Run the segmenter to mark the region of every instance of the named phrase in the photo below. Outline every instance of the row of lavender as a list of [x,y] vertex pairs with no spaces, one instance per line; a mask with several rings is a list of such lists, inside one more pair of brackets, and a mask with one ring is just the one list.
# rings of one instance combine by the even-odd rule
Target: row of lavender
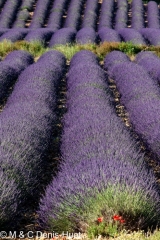
[[[35,7],[33,17],[31,18],[30,12],[33,11],[33,7],[35,3],[35,0],[13,1],[8,0],[4,1],[1,0],[0,5],[3,9],[0,15],[0,28],[24,28],[27,21],[30,19],[31,21],[29,28],[33,29],[45,27],[50,28],[54,31],[58,30],[62,27],[71,27],[75,29],[73,30],[78,30],[84,27],[93,27],[95,31],[98,27],[98,31],[102,27],[114,28],[117,30],[124,28],[131,25],[132,28],[139,30],[144,27],[155,28],[159,28],[159,10],[156,2],[152,1],[149,2],[145,11],[144,7],[142,0],[132,0],[131,6],[129,5],[127,0],[121,0],[117,1],[111,0],[104,0],[101,5],[97,0],[55,0],[57,1],[49,0],[37,0]],[[145,12],[147,13],[147,19],[145,19]],[[130,18],[128,15],[129,11],[131,14]]]
[[20,74],[28,65],[33,63],[33,57],[29,54],[27,52],[21,51],[15,51],[11,53],[1,62],[0,63],[0,103],[1,103],[6,99],[10,89],[14,84]]
[[99,30],[97,35],[93,28],[84,27],[77,32],[69,27],[65,27],[67,28],[62,28],[54,32],[52,29],[41,28],[33,30],[25,29],[26,28],[18,29],[9,29],[11,30],[4,29],[0,29],[0,42],[7,40],[13,42],[19,41],[20,40],[24,40],[30,42],[36,41],[40,42],[45,45],[48,45],[49,47],[53,47],[57,45],[72,44],[76,43],[81,44],[105,42],[131,42],[138,45],[152,45],[156,46],[160,45],[160,29],[142,29],[139,31],[133,29],[129,29],[125,28],[118,31],[116,31],[113,29],[108,29],[107,27],[103,27]]
[[[42,229],[47,229],[51,231],[85,231],[94,224],[96,220],[99,216],[103,216],[105,224],[112,223],[112,215],[121,215],[126,223],[126,227],[133,226],[136,228],[143,228],[159,224],[160,204],[160,198],[153,172],[149,170],[144,160],[143,154],[139,152],[139,148],[132,135],[117,116],[114,107],[112,98],[107,83],[107,75],[99,65],[95,55],[88,51],[81,51],[72,58],[69,71],[67,77],[67,112],[64,117],[63,122],[63,132],[61,140],[61,149],[62,161],[60,170],[57,176],[48,186],[46,190],[45,195],[41,200],[38,213],[39,217],[38,221]],[[126,55],[125,60],[129,61]]]
[[160,114],[160,88],[158,84],[160,81],[160,73],[159,69],[160,65],[160,59],[150,52],[142,52],[137,55],[135,59],[136,63],[131,62],[128,57],[124,54],[118,51],[112,51],[105,59],[104,67],[108,72],[110,78],[115,80],[117,88],[121,95],[121,102],[125,107],[129,114],[129,118],[132,124],[134,129],[138,134],[145,144],[148,150],[152,151],[154,157],[158,159],[158,162],[160,162],[160,122],[159,118]]
[[[57,92],[60,81],[65,71],[66,59],[61,53],[54,51],[47,52],[39,59],[37,63],[32,64],[34,59],[27,53],[19,51],[11,53],[1,65],[10,63],[10,70],[20,73],[20,67],[22,71],[15,85],[12,93],[9,97],[5,106],[0,116],[1,145],[0,146],[0,190],[1,194],[0,199],[0,225],[1,229],[8,228],[13,229],[16,222],[18,222],[16,218],[19,214],[23,214],[24,206],[33,201],[36,202],[44,184],[45,170],[48,163],[48,151],[50,147],[53,129],[55,128],[57,118],[56,113]],[[9,72],[3,71],[3,75],[7,74],[7,80],[4,76],[2,80],[3,84],[0,90],[2,90],[5,81],[7,86],[14,76]],[[31,64],[32,65],[28,67],[27,64]],[[26,68],[23,72],[24,66]]]
[[[121,214],[129,226],[134,225],[137,229],[159,224],[159,210],[160,212],[158,189],[153,173],[149,170],[139,149],[138,144],[116,115],[107,83],[107,75],[100,67],[94,53],[83,51],[73,56],[67,78],[68,91],[67,96],[67,106],[68,110],[63,120],[63,133],[61,141],[61,148],[62,162],[58,176],[48,187],[45,196],[41,200],[39,213],[39,223],[43,229],[57,230],[84,230],[83,225],[88,226],[93,223],[99,215],[103,215],[106,223],[110,222],[114,214]],[[65,70],[65,59],[63,55],[55,51],[50,51],[44,55],[35,63],[22,72],[6,105],[0,116],[1,132],[1,152],[0,161],[1,165],[0,172],[1,179],[0,218],[0,226],[4,228],[7,221],[13,222],[18,214],[23,208],[28,199],[38,198],[41,183],[39,179],[43,180],[44,170],[47,164],[47,154],[50,143],[52,130],[55,126],[56,118],[55,108],[56,104],[57,88]],[[122,95],[122,102],[128,104],[128,111],[136,131],[144,139],[149,148],[159,157],[159,142],[153,140],[158,139],[159,127],[158,117],[160,113],[158,109],[160,97],[158,87],[142,68],[130,62],[128,57],[120,52],[113,52],[105,58],[105,68],[111,77],[115,79]],[[1,64],[9,64],[18,75],[29,64],[33,63],[32,56],[22,51],[17,51],[10,54]],[[137,55],[137,62],[141,63],[142,59],[147,58],[150,53]],[[150,61],[154,61],[158,63],[158,59],[153,55]],[[141,104],[147,100],[148,105]],[[148,73],[155,73],[154,69]],[[141,102],[140,98],[143,94],[144,96]],[[97,205],[100,199],[104,200]],[[130,82],[124,80],[130,78]],[[114,197],[110,198],[111,192]],[[4,80],[7,84],[8,78]],[[122,198],[127,200],[121,202]],[[3,75],[7,74],[4,70]]]

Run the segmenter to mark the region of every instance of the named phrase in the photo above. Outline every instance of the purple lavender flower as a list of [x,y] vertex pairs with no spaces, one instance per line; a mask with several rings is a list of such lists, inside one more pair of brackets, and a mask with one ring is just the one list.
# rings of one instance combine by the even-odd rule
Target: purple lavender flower
[[113,29],[111,29],[107,27],[103,27],[98,31],[98,35],[102,43],[103,42],[120,42],[121,40],[120,36],[119,36],[118,32]]
[[84,15],[82,24],[82,28],[86,28],[87,27],[91,28],[96,29],[97,12],[98,10],[98,1],[94,0],[87,0],[86,5],[86,7],[84,11]]
[[33,56],[29,53],[27,51],[21,50],[17,50],[13,51],[6,56],[3,62],[6,64],[10,65],[15,70],[17,75],[18,75],[26,68],[31,64],[34,62]]
[[33,63],[33,57],[27,52],[19,50],[20,51],[14,51],[7,55],[7,56],[4,61],[0,63],[0,102],[1,102],[6,98],[9,91],[9,88],[13,86],[19,75],[26,67]]
[[[143,154],[141,154],[135,146],[135,142],[130,133],[124,126],[116,114],[112,104],[108,86],[106,82],[107,77],[104,71],[94,61],[90,62],[88,59],[94,58],[87,50],[76,54],[73,58],[74,64],[71,62],[71,67],[67,76],[67,105],[68,109],[63,120],[63,131],[61,141],[61,149],[62,161],[59,173],[48,186],[46,190],[45,195],[41,200],[38,213],[39,217],[39,223],[41,227],[50,230],[52,229],[61,231],[68,228],[72,230],[81,228],[78,224],[81,221],[87,223],[88,216],[94,210],[88,207],[87,203],[89,199],[95,199],[98,194],[102,196],[111,185],[116,193],[119,187],[125,185],[125,189],[135,196],[141,191],[145,201],[153,202],[151,214],[145,216],[145,220],[151,221],[154,225],[158,218],[160,209],[159,202],[159,197],[153,173],[149,170],[144,161]],[[142,223],[145,224],[142,216],[136,220]],[[65,219],[65,227],[63,224]]]
[[139,30],[144,27],[144,9],[142,0],[132,0],[131,7],[132,14],[131,23],[131,27],[137,30]]
[[34,41],[38,41],[45,44],[48,40],[49,41],[53,34],[54,33],[52,29],[46,28],[38,28],[34,30],[30,30],[29,32],[24,39],[26,41],[30,42]]
[[117,3],[117,9],[118,7],[116,14],[115,20],[115,24],[114,28],[115,30],[119,30],[123,28],[127,27],[128,15],[128,4],[126,0],[119,0]]
[[115,80],[118,89],[121,95],[121,101],[125,106],[129,114],[130,120],[135,130],[143,140],[145,143],[147,148],[150,149],[158,160],[159,163],[160,159],[160,137],[159,132],[160,126],[159,117],[160,111],[159,107],[160,101],[159,87],[157,83],[148,75],[144,68],[134,63],[125,62],[123,63],[117,64],[110,69],[109,76]]
[[141,34],[141,32],[140,34],[137,30],[130,28],[123,28],[125,29],[120,29],[118,32],[122,38],[123,41],[125,42],[129,41],[133,43],[133,44],[142,45],[146,45],[146,43],[144,39]]
[[155,46],[159,46],[160,44],[160,31],[159,29],[147,28],[142,28],[140,32],[143,36],[149,43],[150,44]]
[[[10,211],[12,214],[12,219],[16,217],[20,210],[29,199],[34,199],[38,197],[41,183],[45,172],[45,168],[47,160],[48,150],[51,139],[51,133],[56,122],[56,97],[57,87],[64,72],[65,66],[65,57],[60,52],[52,51],[43,55],[37,63],[31,65],[22,72],[16,83],[13,91],[9,98],[3,111],[0,116],[1,126],[1,135],[0,176],[2,176],[2,172],[5,172],[11,183],[17,182],[12,191],[13,192],[6,192],[6,200],[4,203],[4,194],[0,196],[2,197],[3,209],[10,207],[6,213],[6,218],[1,220],[1,214],[0,217],[0,226],[8,220]],[[13,195],[9,202],[10,193],[14,194]],[[1,187],[5,186],[5,181],[3,186],[1,183]],[[1,194],[6,189],[2,189]],[[16,193],[20,193],[17,197]],[[13,197],[15,201],[11,201]],[[14,206],[16,202],[18,206]],[[10,190],[7,187],[6,190]],[[13,213],[11,212],[13,208]]]
[[15,71],[12,67],[8,65],[3,63],[4,62],[0,62],[0,102],[2,102],[7,95],[7,93],[9,89],[10,85],[11,87],[12,85],[15,81],[17,77],[17,75]]
[[155,28],[159,29],[159,10],[156,2],[154,1],[149,1],[147,5],[147,13],[148,27],[151,28]]
[[7,28],[5,29],[6,28],[2,28],[1,30],[0,28],[0,36],[1,36],[10,29]]
[[76,30],[78,30],[80,24],[81,12],[83,1],[84,0],[71,0],[67,13],[67,15],[64,26],[66,28],[72,28]]
[[8,177],[6,173],[3,170],[3,166],[1,166],[0,169],[0,189],[1,193],[0,198],[0,227],[4,229],[6,229],[6,223],[7,221],[7,225],[11,230],[11,225],[9,225],[9,222],[16,220],[14,218],[17,210],[17,206],[19,203],[19,191],[18,191],[16,182]]
[[55,0],[53,4],[53,6],[51,10],[51,12],[49,16],[48,25],[47,23],[47,28],[50,28],[54,30],[52,31],[55,31],[61,28],[62,24],[62,18],[64,11],[65,7],[66,8],[68,0]]
[[97,39],[96,33],[94,29],[89,27],[84,27],[86,28],[83,28],[77,32],[76,37],[76,42],[80,44],[95,43],[96,41],[96,37]]
[[12,27],[15,28],[25,28],[25,24],[27,20],[30,16],[28,10],[24,9],[24,10],[19,11],[17,15],[16,21],[14,23]]
[[44,22],[47,15],[48,8],[50,3],[50,0],[38,0],[36,5],[36,9],[35,9],[33,17],[30,25],[29,28],[39,28],[43,27]]
[[63,28],[58,30],[52,35],[52,39],[51,37],[49,44],[49,47],[52,47],[56,45],[60,45],[63,44],[63,45],[68,43],[68,44],[73,42],[75,39],[76,34],[75,30],[74,30],[71,28]]
[[0,40],[0,41],[4,41],[5,39],[11,41],[11,42],[15,42],[19,40],[23,40],[27,34],[28,33],[28,29],[20,28],[21,29],[16,29],[12,28],[14,29],[8,29],[8,31],[1,35]]
[[99,30],[103,27],[113,28],[112,27],[113,12],[114,10],[114,1],[112,0],[103,0],[101,8],[100,17],[99,21],[98,30]]
[[152,59],[156,57],[156,56],[153,52],[149,51],[142,51],[140,52],[136,55],[135,62],[139,64],[139,60],[141,63],[143,60],[144,59],[151,58]]
[[153,53],[149,51],[143,51],[145,52],[141,52],[136,55],[136,57],[135,61],[145,69],[153,79],[159,83],[160,83],[160,61],[159,57],[158,57]]
[[85,62],[94,63],[95,65],[98,64],[98,60],[95,54],[90,51],[86,50],[83,50],[78,53],[80,54],[75,54],[72,58],[72,60],[70,64],[70,69],[74,66],[78,64],[79,62],[79,64]]
[[3,9],[0,16],[0,28],[10,28],[12,24],[14,19],[15,19],[18,8],[21,2],[22,1],[6,1],[3,7]]
[[108,71],[111,69],[109,68],[111,68],[117,64],[118,64],[122,62],[129,62],[130,60],[128,56],[120,51],[117,51],[115,50],[106,55],[105,59],[104,60],[104,69]]

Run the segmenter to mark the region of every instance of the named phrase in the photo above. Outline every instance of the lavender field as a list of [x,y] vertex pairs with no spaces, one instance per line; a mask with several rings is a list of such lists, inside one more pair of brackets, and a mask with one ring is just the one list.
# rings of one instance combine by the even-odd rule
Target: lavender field
[[139,45],[151,45],[158,46],[160,41],[159,7],[156,2],[153,1],[143,4],[142,0],[133,0],[130,2],[123,0],[114,1],[114,0],[60,0],[28,0],[10,1],[0,0],[0,42],[6,39],[14,42],[19,40],[34,41],[40,41],[50,46],[51,47],[59,44],[74,43],[84,44],[87,43],[114,42],[129,41]]
[[[153,231],[160,228],[160,60],[159,56],[160,36],[160,6],[154,1],[144,2],[140,0],[98,0],[0,0],[0,154],[0,236],[2,231],[6,231],[6,237],[11,237],[8,232],[17,231],[30,232],[34,234],[38,231],[51,233],[74,232],[84,233],[89,238],[94,238],[99,235],[108,239],[115,238],[123,231],[133,232],[141,230],[145,232]],[[74,53],[70,57],[58,50],[57,45],[67,51],[72,49]],[[38,49],[40,53],[37,58],[34,51]],[[13,50],[8,50],[8,44],[12,45]],[[107,45],[110,50],[105,54]]]

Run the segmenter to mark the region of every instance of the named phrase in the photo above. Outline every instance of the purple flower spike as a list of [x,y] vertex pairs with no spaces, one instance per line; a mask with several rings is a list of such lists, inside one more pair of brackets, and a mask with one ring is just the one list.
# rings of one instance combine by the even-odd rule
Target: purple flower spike
[[124,185],[131,195],[136,196],[137,193],[141,192],[146,202],[152,203],[152,213],[144,218],[140,213],[136,220],[145,225],[147,220],[154,224],[158,219],[160,210],[158,188],[155,182],[155,178],[152,171],[150,171],[144,161],[143,154],[139,152],[134,139],[118,117],[112,104],[109,88],[106,82],[107,77],[105,73],[94,59],[93,54],[86,51],[76,53],[71,61],[71,66],[67,75],[67,111],[63,120],[63,131],[61,139],[61,151],[62,161],[59,173],[48,186],[44,195],[41,200],[38,212],[39,217],[38,222],[42,229],[63,231],[65,229],[79,230],[79,221],[88,224],[87,220],[92,213],[92,209],[88,207],[88,200],[102,194],[111,186],[116,192],[118,187]]
[[121,40],[120,36],[119,36],[118,32],[113,29],[111,29],[107,27],[103,27],[98,31],[98,35],[102,43],[103,42],[120,42]]
[[131,7],[132,14],[131,23],[131,27],[134,29],[139,30],[144,27],[144,9],[142,0],[132,0]]
[[14,51],[7,55],[7,57],[3,60],[5,61],[0,62],[0,102],[1,102],[6,98],[9,91],[9,88],[13,86],[19,75],[23,70],[31,64],[33,63],[33,57],[27,52],[20,50],[18,51]]
[[49,41],[53,34],[54,33],[52,29],[46,28],[38,28],[34,30],[30,30],[30,31],[26,36],[24,39],[26,41],[30,42],[34,41],[38,41],[42,43],[45,43]]
[[123,41],[126,42],[130,41],[131,42],[134,44],[139,45],[146,45],[146,43],[144,39],[141,34],[141,32],[140,34],[137,30],[130,28],[125,28],[118,31],[118,32],[120,35]]
[[67,13],[67,17],[65,21],[64,27],[67,28],[72,28],[76,30],[78,30],[80,23],[81,15],[81,11],[83,4],[84,0],[71,0],[69,6]]
[[72,57],[72,61],[70,63],[70,69],[74,66],[81,63],[87,62],[91,63],[98,64],[98,60],[95,54],[90,51],[86,50],[83,50],[78,53],[80,54],[76,54]]
[[142,28],[140,32],[143,36],[149,43],[150,44],[155,46],[159,46],[160,44],[160,29],[146,28]]
[[96,29],[97,11],[98,13],[98,1],[96,0],[87,0],[86,5],[86,7],[84,11],[84,16],[82,24],[82,28],[86,28],[87,27],[91,28]]
[[129,115],[130,120],[134,128],[138,135],[142,138],[145,143],[147,148],[151,150],[158,162],[160,162],[160,133],[159,135],[160,125],[159,119],[160,113],[160,93],[158,84],[152,79],[144,68],[134,63],[130,62],[124,62],[112,66],[112,69],[110,69],[109,76],[115,80],[118,89],[121,95],[121,101],[126,108]]
[[4,33],[0,38],[0,42],[4,41],[5,39],[11,41],[11,42],[15,42],[19,40],[23,40],[27,34],[28,33],[28,29],[23,28],[21,29],[22,28],[18,29],[13,29],[15,28],[11,29]]
[[[0,179],[3,179],[3,183],[0,183],[1,200],[0,203],[0,226],[8,226],[8,220],[12,222],[12,227],[18,223],[19,221],[16,214],[22,214],[22,210],[28,201],[34,201],[38,199],[44,178],[46,166],[48,158],[48,151],[51,140],[53,128],[55,127],[57,117],[56,110],[57,92],[60,81],[64,73],[66,63],[65,58],[60,52],[54,51],[48,51],[35,63],[25,69],[20,75],[15,85],[14,89],[7,102],[3,111],[0,115],[1,128],[0,165]],[[4,61],[11,61],[13,56],[13,51]],[[23,63],[23,56],[20,62],[14,59],[18,64]],[[17,50],[15,57],[20,54]],[[6,177],[2,174],[5,173]]]
[[103,27],[113,28],[112,27],[112,21],[114,9],[114,1],[112,0],[103,0],[101,8],[100,18],[99,20],[98,31]]
[[77,32],[76,37],[76,42],[80,44],[95,43],[96,43],[96,33],[94,29],[89,27],[84,27],[86,28],[83,28]]
[[145,69],[149,74],[152,78],[160,84],[160,60],[158,56],[153,53],[149,51],[144,51],[146,52],[140,52],[140,53],[136,55],[136,57],[135,61]]
[[67,6],[67,4],[68,0],[55,0],[52,7],[51,12],[49,16],[48,25],[47,23],[47,28],[51,28],[54,32],[55,31],[61,28],[62,24],[62,17]]
[[19,1],[6,1],[3,7],[3,9],[0,16],[0,28],[10,28],[16,16],[18,9],[19,5],[20,7],[21,1],[21,0]]
[[157,3],[154,1],[149,1],[147,5],[147,13],[148,27],[151,28],[155,28],[159,29],[160,25],[159,24],[159,11]]
[[115,51],[117,50],[113,51],[106,55],[105,59],[104,60],[104,69],[108,71],[110,70],[110,68],[116,64],[118,64],[122,62],[129,62],[130,60],[128,56],[120,51]]
[[34,29],[43,27],[44,22],[47,15],[48,9],[50,2],[50,0],[38,0],[36,6],[36,8],[34,12],[33,18],[29,27],[30,28],[34,28]]
[[63,28],[61,29],[56,31],[52,36],[52,38],[51,38],[49,43],[49,47],[53,47],[57,45],[61,45],[61,44],[63,45],[73,43],[74,39],[75,41],[76,32],[71,28]]

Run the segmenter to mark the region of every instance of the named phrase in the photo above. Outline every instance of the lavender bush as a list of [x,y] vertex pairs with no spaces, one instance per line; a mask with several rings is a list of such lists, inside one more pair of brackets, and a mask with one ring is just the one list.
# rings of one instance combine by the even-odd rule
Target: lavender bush
[[149,1],[147,5],[147,13],[148,27],[151,28],[155,28],[159,29],[159,10],[156,2],[154,1]]
[[81,17],[81,12],[84,0],[71,0],[67,13],[67,17],[64,25],[65,28],[72,28],[76,30],[79,30],[80,21]]
[[113,28],[112,27],[112,22],[114,7],[114,1],[112,0],[103,0],[101,7],[101,9],[99,21],[98,30],[99,30],[103,27]]
[[29,17],[30,16],[29,11],[32,11],[33,5],[35,1],[36,0],[23,0],[21,5],[17,14],[16,19],[13,25],[13,28],[25,28],[25,26],[26,22]]
[[145,59],[146,59],[150,58],[153,59],[157,56],[151,51],[142,51],[138,53],[135,58],[135,62],[139,64],[139,62],[142,62],[144,58]]
[[111,52],[107,55],[106,56],[104,60],[104,69],[108,71],[115,65],[120,63],[123,62],[129,62],[130,60],[128,56],[120,51],[117,51],[115,50]]
[[97,217],[103,215],[106,222],[109,223],[113,215],[121,213],[128,222],[131,219],[138,228],[158,224],[160,207],[157,187],[153,173],[147,167],[144,161],[143,156],[138,150],[137,145],[129,132],[115,113],[106,80],[106,75],[97,63],[84,61],[92,56],[87,52],[77,53],[74,57],[74,66],[71,59],[71,66],[67,78],[67,112],[64,117],[63,124],[63,132],[61,142],[61,147],[62,163],[58,175],[48,186],[46,190],[45,196],[41,199],[39,211],[39,224],[44,229],[60,232],[63,231],[72,231],[76,230],[84,232],[96,221]]
[[0,168],[0,188],[1,192],[0,199],[0,225],[1,229],[3,229],[7,226],[5,224],[9,222],[10,220],[14,221],[14,216],[17,210],[17,206],[20,200],[19,197],[19,192],[17,188],[17,185],[15,181],[10,179],[7,175],[3,170],[2,165]]
[[13,51],[6,56],[3,62],[6,64],[10,65],[15,71],[18,76],[25,68],[26,68],[31,64],[34,62],[33,56],[29,53],[25,51],[21,50],[17,50]]
[[25,25],[27,20],[30,16],[28,10],[24,9],[24,10],[19,11],[17,15],[16,20],[13,25],[13,28],[25,28]]
[[[52,132],[56,122],[56,93],[58,84],[65,71],[65,57],[59,52],[55,51],[51,51],[46,54],[44,54],[37,63],[33,64],[23,71],[15,85],[14,90],[9,98],[3,111],[0,116],[2,130],[1,135],[1,141],[0,172],[5,171],[7,178],[9,178],[10,182],[15,181],[17,184],[15,192],[19,192],[20,205],[18,200],[10,203],[11,207],[14,208],[14,202],[18,203],[16,214],[14,211],[14,218],[17,213],[22,211],[25,202],[38,199],[40,187],[41,189],[48,157],[48,150],[52,136]],[[8,202],[3,204],[6,209]],[[10,192],[9,192],[6,197],[10,196]]]
[[136,55],[136,57],[135,61],[145,69],[153,79],[159,83],[160,83],[160,60],[158,56],[157,56],[153,53],[149,51],[144,51],[146,52],[141,52]]
[[76,32],[74,29],[67,27],[69,28],[63,28],[56,31],[52,36],[49,43],[49,47],[55,47],[53,46],[64,44],[62,45],[71,43],[75,40]]
[[11,29],[7,29],[9,30],[0,36],[0,42],[4,41],[5,39],[11,41],[11,42],[15,42],[19,40],[23,40],[27,34],[28,33],[28,29],[21,28],[17,29],[13,29],[15,28]]
[[131,7],[132,14],[131,23],[131,27],[137,30],[139,30],[144,27],[144,9],[142,0],[132,0]]
[[98,1],[94,0],[87,0],[86,5],[86,7],[84,11],[84,15],[82,24],[82,28],[88,27],[92,28],[96,30],[96,23],[97,17],[98,5]]
[[[27,68],[25,72],[27,71],[27,70],[31,72],[33,70],[34,73],[34,67],[35,69],[38,68],[39,70],[39,66],[43,65],[46,70],[49,73],[47,74],[54,74],[55,79],[54,83],[51,83],[57,88],[59,82],[58,78],[59,80],[62,76],[64,72],[65,60],[64,55],[57,51],[49,51],[47,52],[41,56],[36,64],[32,64],[29,68]],[[24,100],[27,99],[29,100],[31,96],[27,93],[23,93],[23,90],[26,91],[25,88],[25,84],[23,88],[22,86],[24,81],[22,77],[21,78],[21,82],[20,80],[16,83],[15,90],[17,87],[16,94],[17,95],[11,95],[7,102],[7,104],[13,104],[11,103],[17,99],[21,98],[21,100],[24,96]],[[39,86],[39,90],[38,88],[35,93],[35,98],[37,94],[37,101],[38,99],[38,94],[41,94],[41,99],[43,99],[44,103],[47,99],[46,98],[48,97],[48,104],[50,104],[50,99],[48,96],[47,97],[45,91],[44,94],[40,93],[41,89]],[[42,75],[40,71],[36,70],[37,78]],[[32,75],[31,78],[28,79],[29,83],[27,83],[32,85]],[[50,69],[54,68],[58,70],[55,72]],[[35,85],[36,88],[36,83],[37,82],[33,82],[33,86]],[[45,84],[45,78],[44,77],[44,82],[42,85],[42,88],[44,83]],[[51,82],[47,88],[52,87],[50,86]],[[53,96],[52,95],[52,99],[54,97],[55,98],[56,96],[57,95]],[[35,81],[36,81],[36,77],[34,77]],[[31,87],[31,92],[33,91]],[[54,91],[56,91],[55,88]]]
[[48,25],[47,23],[47,28],[50,28],[54,30],[52,31],[55,31],[61,28],[62,26],[62,18],[64,11],[65,7],[66,8],[68,1],[69,0],[55,0],[53,4],[53,6],[51,10],[51,12],[49,16]]
[[160,44],[160,31],[159,29],[147,28],[142,28],[140,32],[146,40],[147,42],[148,40],[149,44],[156,46],[159,46]]
[[33,57],[28,53],[24,51],[18,50],[20,51],[14,51],[12,52],[8,55],[7,56],[4,61],[0,63],[0,102],[1,102],[6,98],[9,91],[9,88],[13,86],[19,75],[26,67],[33,63]]
[[87,50],[83,50],[78,53],[80,54],[76,54],[72,57],[72,61],[70,63],[70,68],[71,68],[76,65],[77,65],[77,62],[79,62],[79,64],[84,62],[88,62],[92,64],[92,63],[96,65],[98,64],[98,60],[95,54]]
[[117,8],[118,8],[116,13],[115,22],[115,27],[114,25],[115,30],[119,30],[123,28],[127,27],[128,15],[128,4],[127,0],[119,0],[117,3]]
[[159,163],[160,159],[160,137],[159,132],[160,126],[159,117],[160,111],[159,107],[160,103],[160,92],[158,84],[148,75],[144,68],[134,63],[125,62],[123,63],[117,64],[111,68],[109,73],[110,77],[114,79],[116,83],[118,89],[121,95],[121,101],[125,106],[129,114],[129,117],[134,129],[141,138],[145,143],[147,148],[152,151],[152,153],[156,156]]
[[4,29],[6,28],[2,28],[1,30],[0,28],[0,36],[1,36],[9,30],[8,28]]
[[14,19],[15,19],[18,8],[20,5],[22,0],[17,1],[13,1],[7,0],[4,6],[3,5],[3,9],[0,16],[0,28],[10,28],[12,24]]
[[39,28],[43,27],[44,22],[48,12],[48,8],[50,3],[50,0],[38,0],[36,4],[36,8],[34,12],[34,14],[30,25],[29,28]]
[[119,36],[118,32],[113,29],[111,29],[107,27],[103,27],[98,31],[98,35],[99,37],[101,42],[120,42],[121,40],[120,36]]
[[50,39],[54,33],[52,29],[46,28],[38,28],[34,30],[30,30],[30,31],[26,36],[24,39],[26,41],[30,42],[34,41],[38,41],[42,43],[42,44],[46,44]]
[[83,28],[77,32],[76,37],[76,42],[79,44],[96,43],[97,38],[96,33],[94,29],[89,27],[85,27]]
[[120,29],[118,32],[120,35],[123,41],[126,42],[130,41],[131,42],[134,44],[139,45],[146,45],[146,43],[144,39],[140,33],[136,30],[131,28],[123,28],[125,29]]
[[2,103],[2,102],[7,95],[7,93],[9,89],[13,84],[15,81],[17,77],[17,74],[16,74],[14,69],[10,66],[5,64],[2,62],[0,62],[0,103]]

